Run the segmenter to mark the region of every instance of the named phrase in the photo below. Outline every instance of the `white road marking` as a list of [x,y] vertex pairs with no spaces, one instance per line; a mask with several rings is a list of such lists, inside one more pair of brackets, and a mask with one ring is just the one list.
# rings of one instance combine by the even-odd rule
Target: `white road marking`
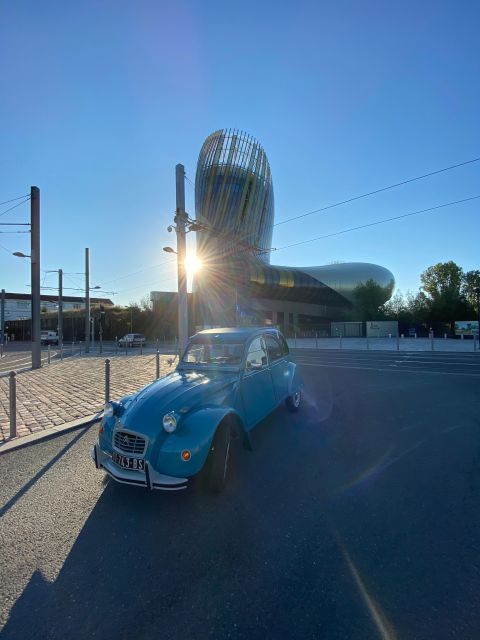
[[419,374],[447,375],[480,378],[480,374],[457,372],[450,372],[432,371],[420,369],[392,368],[381,368],[361,366],[346,366],[342,365],[326,364],[307,362],[302,361],[297,358],[295,361],[302,366],[307,366],[329,368],[355,369],[362,370],[369,370],[387,372],[398,372],[403,373],[407,372]]

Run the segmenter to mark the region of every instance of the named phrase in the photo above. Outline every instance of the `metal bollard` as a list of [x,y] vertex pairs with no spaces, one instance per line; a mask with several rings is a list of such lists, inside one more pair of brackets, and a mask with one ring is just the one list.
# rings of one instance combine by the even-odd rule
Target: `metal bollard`
[[157,380],[160,376],[160,356],[159,351],[157,348],[156,355],[156,378]]
[[105,403],[108,403],[110,399],[110,361],[107,357],[107,359],[105,359]]
[[399,337],[397,333],[396,340],[396,348],[398,352],[399,350]]
[[4,353],[4,346],[3,341],[0,345],[0,357],[3,357]]
[[297,341],[296,332],[294,332],[294,346],[296,349],[297,345]]
[[9,373],[9,409],[10,413],[9,417],[10,425],[10,438],[16,437],[16,374],[14,370]]
[[447,333],[444,333],[444,339],[447,340]]
[[434,338],[433,333],[430,334],[431,340],[431,351],[434,351]]
[[50,344],[48,344],[48,357],[47,355],[48,359],[48,364],[50,364],[51,358],[50,348]]
[[63,360],[63,345],[62,343],[60,350],[60,358],[62,362]]
[[342,340],[343,336],[344,335],[340,334],[340,349],[342,349]]
[[315,344],[317,350],[318,348],[318,332],[315,332]]
[[369,338],[367,335],[366,342],[366,349],[369,350]]
[[157,337],[156,342],[156,349],[158,352],[159,348],[159,340]]

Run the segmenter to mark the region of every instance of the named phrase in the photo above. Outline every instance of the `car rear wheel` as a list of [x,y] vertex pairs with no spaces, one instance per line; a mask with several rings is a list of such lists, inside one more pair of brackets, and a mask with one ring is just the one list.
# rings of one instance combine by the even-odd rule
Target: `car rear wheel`
[[218,492],[222,491],[226,484],[231,442],[231,429],[228,423],[224,422],[218,428],[214,436],[207,461],[207,477],[208,487],[211,491]]
[[301,391],[297,391],[286,399],[286,405],[289,411],[293,412],[298,411],[299,408],[301,403],[302,397]]

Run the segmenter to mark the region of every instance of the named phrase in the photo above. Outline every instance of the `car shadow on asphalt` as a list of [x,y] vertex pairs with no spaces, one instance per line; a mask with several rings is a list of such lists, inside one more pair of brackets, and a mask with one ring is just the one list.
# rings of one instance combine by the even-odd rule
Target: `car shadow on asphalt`
[[92,425],[91,421],[87,426],[81,428],[78,434],[73,437],[50,461],[46,464],[27,482],[3,505],[0,508],[0,518],[4,516],[32,487],[54,465],[86,434]]
[[[59,638],[145,638],[160,634],[162,638],[207,637],[214,625],[220,637],[225,637],[233,618],[238,619],[238,609],[246,610],[245,592],[253,594],[261,582],[274,591],[291,561],[287,552],[293,541],[282,535],[275,566],[271,567],[272,521],[279,530],[285,530],[305,507],[301,496],[306,486],[319,486],[316,496],[319,505],[326,498],[317,480],[323,474],[321,459],[326,454],[325,439],[314,409],[307,407],[293,415],[281,407],[259,425],[253,433],[253,452],[244,451],[238,440],[231,466],[228,485],[221,494],[208,494],[195,486],[183,492],[152,492],[107,481],[103,492],[80,532],[55,581],[50,582],[37,570],[14,605],[2,634],[2,639]],[[251,607],[259,607],[254,598]],[[337,552],[335,562],[342,562]],[[272,602],[272,612],[279,606]]]

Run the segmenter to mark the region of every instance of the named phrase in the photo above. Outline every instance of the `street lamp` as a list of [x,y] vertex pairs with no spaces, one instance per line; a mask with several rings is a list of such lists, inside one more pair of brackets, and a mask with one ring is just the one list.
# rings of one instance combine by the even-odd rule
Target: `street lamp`
[[31,255],[27,255],[21,252],[13,252],[12,256],[13,255],[20,258],[31,258]]
[[177,253],[172,247],[166,246],[167,247],[163,247],[163,251],[164,251],[168,253],[172,253],[178,255]]

